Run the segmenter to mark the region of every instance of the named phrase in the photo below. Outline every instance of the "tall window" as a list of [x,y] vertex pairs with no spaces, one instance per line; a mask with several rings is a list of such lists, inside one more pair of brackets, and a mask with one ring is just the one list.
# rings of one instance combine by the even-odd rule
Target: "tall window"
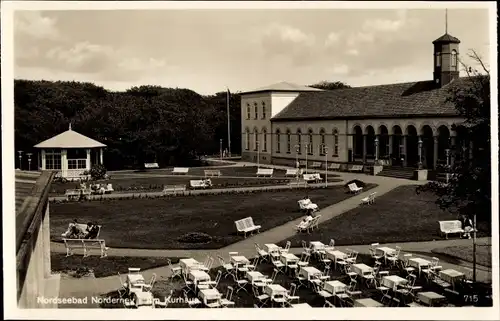
[[309,129],[308,134],[309,141],[308,144],[307,148],[307,152],[309,155],[313,155],[313,133],[312,129]]
[[266,119],[266,106],[265,102],[262,102],[262,119]]
[[280,140],[281,140],[280,135],[280,129],[277,129],[276,132],[276,153],[280,153],[281,146],[280,143],[281,143]]
[[300,129],[298,129],[297,132],[297,146],[298,154],[300,155],[302,152],[302,137],[301,139],[302,134]]
[[258,119],[258,104],[256,103],[254,103],[254,119]]
[[250,104],[247,104],[247,111],[246,109],[247,113],[247,119],[250,119],[251,115],[251,109]]
[[61,164],[61,151],[57,149],[47,149],[45,152],[45,161],[46,159],[45,165],[47,170],[58,170],[62,169]]
[[247,127],[245,133],[246,134],[245,141],[245,149],[248,150],[249,150],[250,140],[250,131]]
[[451,65],[452,67],[456,67],[457,65],[457,52],[456,50],[452,50],[451,55]]
[[442,53],[438,52],[436,54],[436,66],[439,67],[441,66],[441,54]]
[[291,152],[291,133],[289,129],[288,129],[286,133],[287,137],[287,153],[290,154]]
[[259,140],[258,133],[258,129],[256,128],[254,128],[254,150],[257,151],[258,149]]
[[86,168],[87,162],[86,164],[87,155],[86,150],[82,149],[68,149],[67,151],[68,169],[86,169]]
[[267,132],[266,128],[263,128],[262,132],[263,136],[263,142],[262,151],[267,151]]
[[321,155],[325,155],[325,131],[326,130],[322,129],[320,131],[320,137],[319,154]]
[[333,131],[334,145],[334,149],[333,156],[337,156],[338,155],[339,141],[339,137],[337,129],[334,129]]

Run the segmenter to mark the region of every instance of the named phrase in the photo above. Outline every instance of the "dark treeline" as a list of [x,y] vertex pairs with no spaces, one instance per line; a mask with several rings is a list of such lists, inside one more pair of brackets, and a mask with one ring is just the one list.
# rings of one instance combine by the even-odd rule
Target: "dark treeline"
[[[33,146],[38,143],[67,130],[70,122],[75,131],[106,144],[104,161],[108,170],[137,167],[146,162],[156,161],[162,166],[173,165],[196,160],[201,155],[219,153],[219,141],[223,138],[223,146],[227,149],[227,118],[226,91],[209,96],[202,96],[191,90],[153,86],[134,87],[124,92],[112,92],[90,83],[15,80],[15,150],[37,154]],[[241,145],[240,94],[232,93],[230,97],[231,133],[232,153],[239,153]],[[37,156],[32,156],[32,168],[38,168]],[[27,167],[27,159],[23,156],[23,168]],[[19,162],[16,152],[16,168]]]

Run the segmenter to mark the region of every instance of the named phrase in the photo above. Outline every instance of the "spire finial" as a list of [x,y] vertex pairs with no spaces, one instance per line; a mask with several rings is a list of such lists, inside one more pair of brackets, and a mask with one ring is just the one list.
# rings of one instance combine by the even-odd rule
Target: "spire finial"
[[72,125],[70,121],[69,126],[69,130],[72,130]]
[[445,10],[445,34],[447,34],[448,26],[448,13],[446,8]]

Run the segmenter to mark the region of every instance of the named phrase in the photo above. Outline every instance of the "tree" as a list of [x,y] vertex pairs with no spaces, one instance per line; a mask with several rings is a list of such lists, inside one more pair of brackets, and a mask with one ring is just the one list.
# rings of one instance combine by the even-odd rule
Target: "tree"
[[334,90],[338,89],[351,88],[350,86],[342,82],[338,81],[334,82],[322,81],[316,84],[308,86],[310,87],[326,90]]
[[441,209],[449,211],[453,213],[466,215],[470,217],[476,215],[477,219],[487,222],[491,219],[491,162],[490,157],[491,153],[490,128],[490,72],[475,51],[468,55],[481,65],[482,73],[462,63],[467,74],[467,85],[463,87],[450,89],[448,101],[454,104],[459,114],[466,119],[459,127],[455,125],[453,129],[458,131],[462,130],[468,141],[472,142],[472,146],[467,142],[459,153],[463,156],[456,159],[454,164],[445,168],[446,172],[451,174],[448,183],[438,182],[430,182],[417,188],[416,192],[430,191],[437,196],[437,203]]

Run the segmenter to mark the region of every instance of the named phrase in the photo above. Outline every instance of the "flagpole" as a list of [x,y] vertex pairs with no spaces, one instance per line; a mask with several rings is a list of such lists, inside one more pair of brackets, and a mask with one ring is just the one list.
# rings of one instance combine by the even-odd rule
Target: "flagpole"
[[228,137],[228,156],[231,156],[231,145],[230,128],[230,101],[229,103],[230,97],[230,92],[228,88],[227,89],[227,119]]

